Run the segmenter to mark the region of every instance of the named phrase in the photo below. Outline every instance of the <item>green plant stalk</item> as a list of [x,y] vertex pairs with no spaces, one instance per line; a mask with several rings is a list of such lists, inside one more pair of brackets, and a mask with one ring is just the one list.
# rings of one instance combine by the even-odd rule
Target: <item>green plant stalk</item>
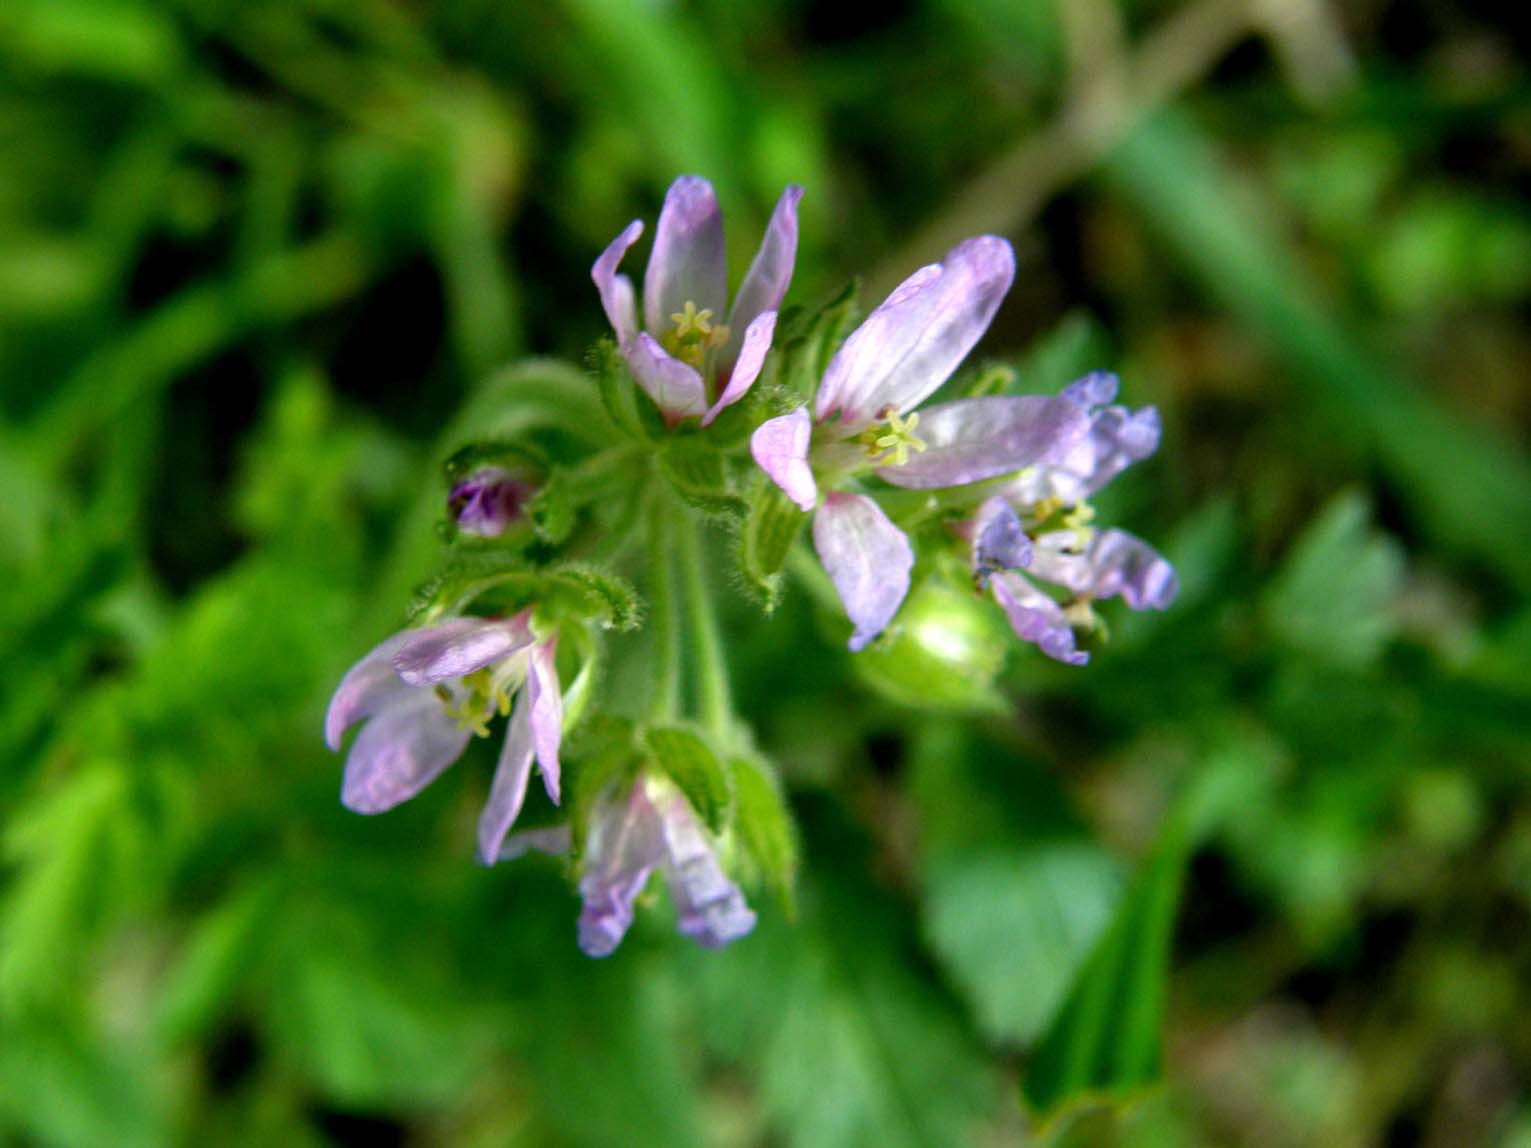
[[649,521],[647,530],[650,594],[655,670],[651,717],[656,722],[672,722],[678,716],[680,697],[680,659],[675,574],[671,551],[671,516],[676,509],[662,481],[657,479],[652,483],[647,509]]
[[721,743],[727,743],[732,727],[732,706],[728,670],[715,608],[704,564],[695,515],[687,512],[676,534],[676,551],[682,570],[687,600],[687,625],[693,653],[701,718],[706,731]]

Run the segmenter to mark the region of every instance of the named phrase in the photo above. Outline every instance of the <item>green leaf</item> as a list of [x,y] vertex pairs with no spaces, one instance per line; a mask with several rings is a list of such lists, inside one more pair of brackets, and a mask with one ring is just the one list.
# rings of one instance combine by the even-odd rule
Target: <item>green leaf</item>
[[743,518],[747,504],[732,488],[722,455],[699,445],[677,442],[661,456],[662,466],[674,489],[686,503],[708,515],[733,519]]
[[595,714],[580,726],[571,741],[568,768],[571,779],[567,786],[572,795],[570,802],[570,821],[576,836],[576,853],[582,846],[582,835],[589,819],[589,814],[600,794],[611,786],[626,784],[634,777],[643,757],[637,727],[630,719],[612,714]]
[[1098,1100],[1122,1100],[1156,1079],[1160,1068],[1164,1009],[1172,935],[1184,873],[1194,847],[1242,788],[1243,758],[1235,752],[1212,757],[1179,796],[1139,876],[1069,994],[1062,1011],[1026,1065],[1022,1094],[1041,1119],[1049,1122],[1073,1104]]
[[781,571],[807,516],[771,481],[759,481],[749,501],[748,509],[738,535],[738,560],[744,583],[769,614],[780,602],[782,582]]
[[735,804],[735,827],[744,850],[760,876],[774,891],[789,914],[795,910],[795,885],[798,863],[798,841],[793,821],[774,773],[765,764],[749,758],[739,757],[731,761]]
[[1394,605],[1405,567],[1402,551],[1396,542],[1372,528],[1370,505],[1363,494],[1353,491],[1337,496],[1299,539],[1266,594],[1263,604],[1266,624],[1275,639],[1323,662],[1356,669],[1374,662],[1397,627]]
[[177,1042],[206,1033],[226,1014],[242,981],[261,956],[279,898],[279,885],[273,880],[259,879],[221,903],[197,923],[178,961],[168,975],[156,1005],[156,1029],[165,1040]]
[[22,1141],[57,1148],[150,1148],[172,1142],[146,1076],[153,1059],[142,1055],[126,1056],[116,1051],[108,1052],[50,1017],[46,1022],[0,1025],[0,1126],[8,1134],[18,1127],[27,1131]]
[[723,765],[712,749],[700,735],[684,727],[650,727],[644,739],[653,763],[677,785],[711,832],[719,835],[726,829],[731,801],[731,784]]

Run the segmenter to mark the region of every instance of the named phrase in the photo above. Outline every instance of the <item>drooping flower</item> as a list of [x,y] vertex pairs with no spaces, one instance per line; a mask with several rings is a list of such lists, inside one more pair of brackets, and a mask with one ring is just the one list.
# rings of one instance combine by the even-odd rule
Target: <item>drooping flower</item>
[[713,843],[686,799],[668,780],[645,773],[628,787],[609,790],[596,801],[590,816],[579,884],[583,905],[578,927],[580,948],[592,957],[603,957],[615,951],[632,922],[635,902],[657,867],[664,874],[677,916],[678,931],[706,947],[719,948],[751,932],[757,919],[737,885],[724,874]]
[[796,210],[803,188],[789,185],[778,201],[757,254],[728,308],[726,256],[722,215],[711,183],[697,176],[681,176],[669,188],[659,219],[643,286],[643,326],[640,330],[633,283],[616,271],[625,254],[643,233],[643,221],[632,221],[595,262],[591,273],[621,352],[635,378],[671,423],[698,415],[706,427],[727,407],[743,397],[758,377],[773,339],[778,310],[794,270],[798,230]]
[[[1055,659],[1076,666],[1088,662],[1088,653],[1077,648],[1075,630],[1096,626],[1092,603],[1119,596],[1133,609],[1166,609],[1176,596],[1177,582],[1172,566],[1148,544],[1125,531],[1095,528],[1088,498],[1133,462],[1148,457],[1157,447],[1160,431],[1157,411],[1150,406],[1134,411],[1111,404],[1118,390],[1117,376],[1097,371],[1071,384],[1061,395],[1087,415],[1088,431],[1058,456],[1019,473],[982,504],[971,526],[973,571],[981,585],[988,585],[1017,635]],[[1063,603],[1039,588],[1031,578],[1062,588],[1070,597]]]
[[471,736],[488,736],[488,723],[498,714],[511,716],[489,796],[478,826],[478,858],[491,864],[523,804],[534,757],[550,799],[559,802],[559,747],[562,733],[563,703],[555,663],[557,635],[539,640],[532,630],[529,610],[507,618],[456,617],[430,627],[403,631],[387,638],[352,667],[335,691],[326,716],[326,741],[337,751],[347,727],[366,720],[347,755],[341,801],[356,813],[381,813],[415,796],[460,757]]
[[524,517],[526,504],[535,492],[534,485],[502,466],[485,466],[454,482],[447,498],[448,512],[454,525],[463,533],[483,537],[499,537],[511,524]]
[[949,378],[989,326],[1015,275],[1011,245],[996,236],[982,236],[959,243],[942,261],[911,274],[845,341],[827,367],[810,413],[807,405],[761,424],[750,440],[753,458],[803,511],[815,511],[813,532],[816,548],[855,627],[849,648],[857,651],[885,628],[908,592],[912,553],[907,540],[874,500],[865,494],[831,492],[819,499],[819,482],[833,487],[865,471],[901,488],[932,489],[964,485],[1006,475],[1058,458],[1088,432],[1089,419],[1078,403],[1062,396],[985,396],[916,408]]

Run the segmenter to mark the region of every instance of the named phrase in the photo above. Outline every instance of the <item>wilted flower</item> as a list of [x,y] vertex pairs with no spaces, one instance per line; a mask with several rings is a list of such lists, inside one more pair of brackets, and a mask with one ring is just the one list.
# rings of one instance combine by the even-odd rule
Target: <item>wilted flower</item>
[[535,492],[535,486],[502,466],[485,466],[456,481],[450,489],[447,502],[449,515],[457,528],[464,533],[484,537],[498,537],[513,523],[523,517],[526,503]]
[[725,875],[710,839],[687,800],[673,784],[655,775],[643,774],[630,787],[607,790],[593,806],[587,831],[579,886],[584,905],[579,920],[579,946],[590,956],[603,957],[615,950],[632,922],[635,902],[656,867],[663,871],[677,915],[678,931],[707,947],[720,947],[749,933],[757,920],[738,887]]
[[963,485],[1010,474],[1060,456],[1089,430],[1088,416],[1078,404],[1062,396],[991,396],[954,400],[917,411],[913,409],[945,382],[984,333],[1014,278],[1014,255],[1008,242],[991,235],[959,243],[941,262],[917,270],[853,332],[831,360],[817,393],[811,418],[807,406],[761,424],[750,441],[753,457],[772,479],[805,511],[816,510],[813,529],[815,545],[855,628],[849,647],[860,649],[887,626],[907,593],[913,558],[908,541],[871,497],[832,490],[819,499],[819,482],[832,487],[865,470],[901,488],[931,489]]
[[430,627],[403,631],[384,640],[346,673],[331,701],[326,719],[326,740],[337,751],[346,728],[366,719],[346,758],[341,801],[353,811],[367,814],[385,811],[416,795],[460,756],[472,735],[488,736],[488,724],[497,714],[511,716],[489,798],[479,821],[478,855],[486,863],[493,862],[523,803],[534,756],[550,799],[559,802],[559,747],[562,733],[563,703],[555,665],[557,635],[539,641],[532,631],[529,610],[508,618],[457,617]]
[[803,189],[789,185],[779,199],[759,249],[729,308],[723,220],[711,183],[697,176],[682,176],[670,186],[661,212],[643,286],[643,331],[639,328],[632,282],[616,271],[626,252],[642,234],[643,222],[632,221],[595,262],[591,273],[624,358],[634,376],[670,422],[697,415],[708,426],[724,408],[741,399],[758,376],[773,339],[777,312],[793,273],[798,233],[796,210]]
[[[1120,595],[1131,609],[1167,609],[1178,588],[1172,566],[1148,544],[1124,531],[1093,527],[1094,512],[1086,500],[1129,465],[1152,454],[1159,441],[1159,418],[1152,406],[1133,411],[1110,404],[1119,389],[1116,375],[1097,371],[1071,384],[1062,394],[1088,418],[1088,431],[1058,456],[1019,473],[981,506],[971,526],[974,572],[981,584],[988,584],[1016,634],[1059,661],[1082,666],[1089,655],[1077,648],[1075,629],[1095,626],[1092,602]],[[1062,604],[1018,571],[1022,567],[1034,578],[1068,590],[1071,599]]]

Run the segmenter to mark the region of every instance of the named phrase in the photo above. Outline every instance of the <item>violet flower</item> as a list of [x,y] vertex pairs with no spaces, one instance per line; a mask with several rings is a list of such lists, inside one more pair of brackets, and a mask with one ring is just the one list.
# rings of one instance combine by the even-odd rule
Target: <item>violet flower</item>
[[805,511],[815,511],[813,534],[817,551],[855,627],[849,648],[859,651],[892,620],[908,590],[913,557],[907,539],[870,496],[852,493],[819,494],[819,480],[832,487],[866,471],[898,487],[930,489],[964,485],[1013,473],[1060,456],[1089,431],[1089,419],[1079,404],[1063,396],[992,396],[957,400],[914,410],[952,374],[986,330],[1014,278],[1014,256],[1008,241],[983,235],[960,243],[939,263],[919,269],[902,284],[847,338],[827,367],[810,415],[807,405],[762,424],[750,439],[753,457],[775,483]]
[[346,673],[331,701],[326,718],[326,741],[337,751],[347,727],[366,720],[347,754],[341,802],[356,813],[381,813],[415,796],[460,756],[472,735],[488,736],[488,723],[498,714],[511,716],[489,796],[478,826],[478,857],[492,864],[523,803],[534,757],[551,801],[559,802],[559,748],[562,730],[563,702],[555,665],[557,635],[539,641],[530,626],[530,610],[508,618],[457,617],[433,626],[403,631],[384,640]]
[[579,887],[584,903],[578,926],[580,948],[592,957],[604,957],[616,949],[631,924],[636,900],[656,867],[664,873],[676,913],[679,932],[710,948],[721,947],[751,932],[757,919],[737,886],[724,874],[712,842],[685,797],[667,780],[645,773],[626,789],[609,790],[596,801],[589,820]]
[[[1148,544],[1123,530],[1095,528],[1087,499],[1133,462],[1146,458],[1157,448],[1160,433],[1158,413],[1152,406],[1133,411],[1112,404],[1119,384],[1115,375],[1098,371],[1071,384],[1061,395],[1086,414],[1089,430],[1055,458],[1018,473],[981,506],[971,526],[973,572],[981,585],[988,585],[1020,639],[1034,643],[1052,658],[1075,666],[1087,663],[1089,654],[1077,648],[1075,630],[1096,627],[1092,602],[1119,596],[1133,609],[1166,609],[1179,588],[1172,566]],[[1071,596],[1062,603],[1038,587],[1031,578],[1062,588]]]
[[625,254],[643,233],[643,221],[632,221],[596,260],[591,273],[621,352],[635,378],[670,423],[698,415],[706,427],[727,407],[742,398],[757,378],[773,340],[777,312],[793,273],[798,233],[796,210],[803,188],[788,185],[778,201],[758,251],[728,310],[726,256],[722,215],[711,183],[697,176],[681,176],[670,186],[659,218],[643,287],[643,331],[639,327],[632,282],[616,271]]
[[448,512],[454,524],[462,533],[483,537],[498,537],[511,525],[524,516],[526,504],[535,492],[535,487],[503,467],[489,466],[480,468],[453,484],[447,498]]

